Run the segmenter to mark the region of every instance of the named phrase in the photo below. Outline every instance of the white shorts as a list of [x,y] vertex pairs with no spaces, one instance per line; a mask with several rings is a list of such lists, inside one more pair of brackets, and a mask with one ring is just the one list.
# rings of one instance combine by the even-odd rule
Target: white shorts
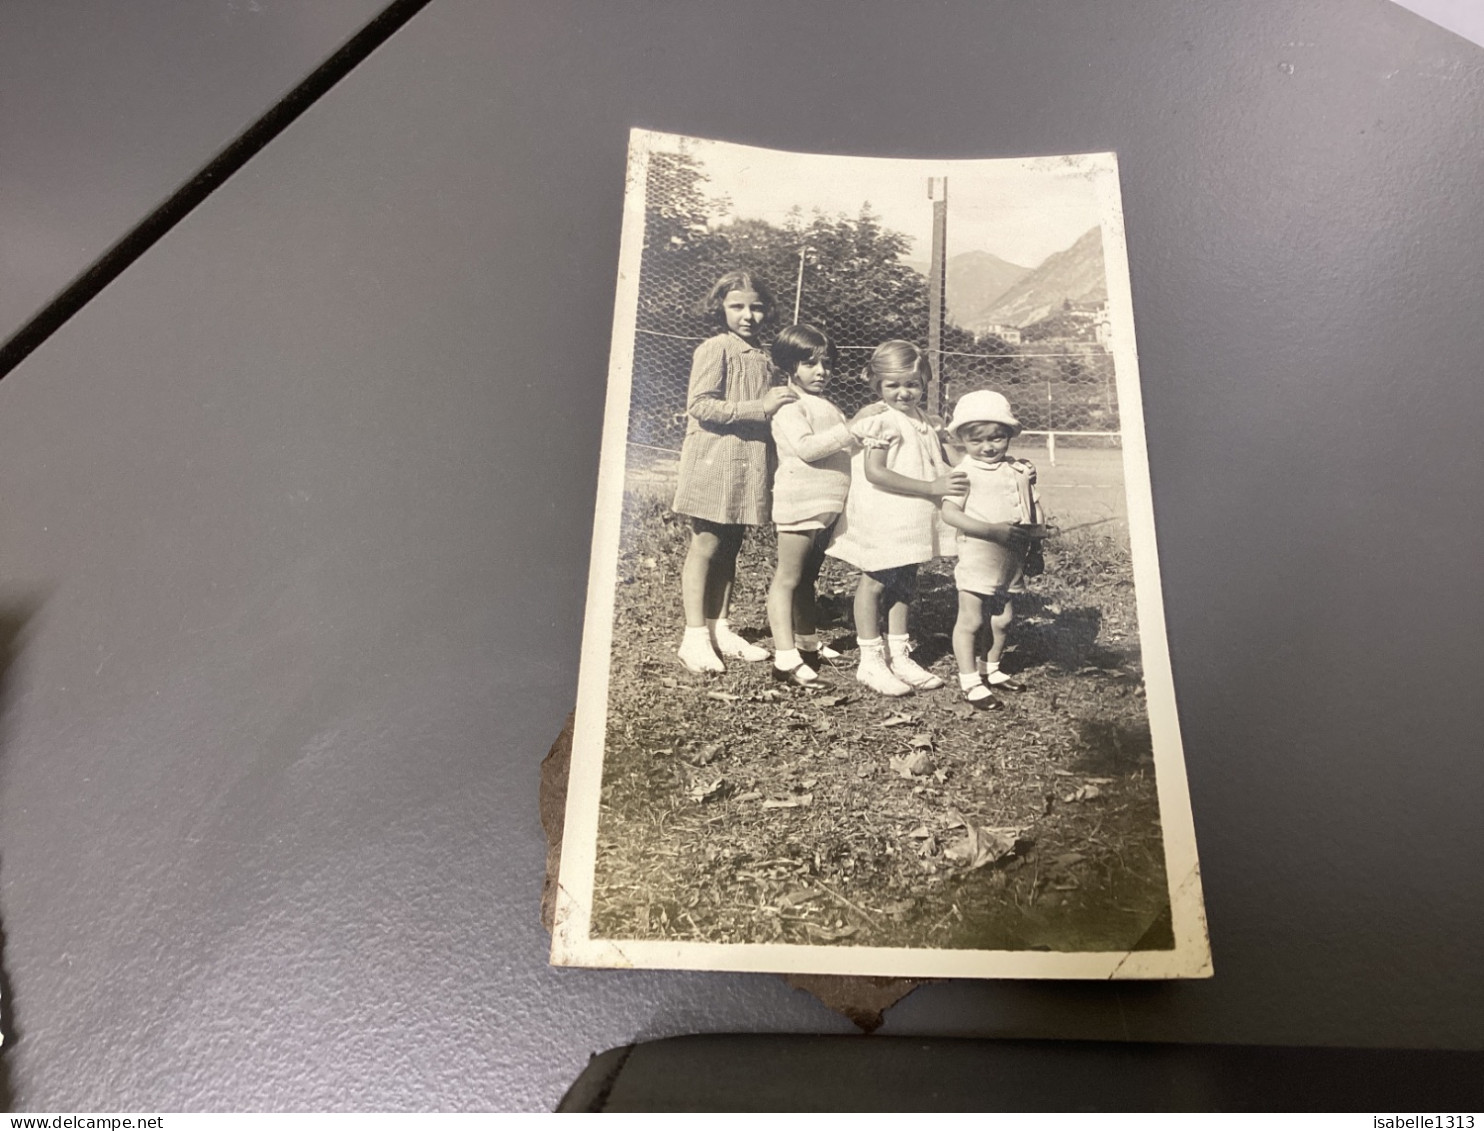
[[839,518],[839,513],[827,513],[792,522],[775,524],[778,532],[805,532],[830,529]]

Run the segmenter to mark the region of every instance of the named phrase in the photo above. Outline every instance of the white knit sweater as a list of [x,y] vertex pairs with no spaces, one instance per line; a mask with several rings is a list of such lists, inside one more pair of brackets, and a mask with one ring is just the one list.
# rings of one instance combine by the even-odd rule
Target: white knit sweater
[[843,511],[850,484],[850,450],[853,440],[843,413],[825,398],[800,392],[798,399],[778,409],[770,423],[777,450],[778,464],[773,487],[773,521],[778,524],[795,522]]

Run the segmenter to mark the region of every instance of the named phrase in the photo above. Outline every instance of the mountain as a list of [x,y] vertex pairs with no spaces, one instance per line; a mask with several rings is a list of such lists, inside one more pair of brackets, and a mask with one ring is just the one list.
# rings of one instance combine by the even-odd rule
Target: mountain
[[1066,250],[1049,255],[1044,262],[1004,290],[971,321],[958,323],[971,330],[982,330],[993,323],[1022,327],[1041,320],[1060,309],[1066,300],[1076,304],[1100,303],[1107,299],[1106,281],[1100,228],[1093,227]]
[[962,327],[972,320],[983,317],[1006,292],[1031,273],[1031,269],[1011,263],[985,251],[970,251],[954,256],[947,261],[945,295],[948,319]]
[[[948,320],[965,327],[972,320],[982,317],[1007,290],[1030,273],[1032,269],[1011,263],[985,251],[969,251],[950,257],[947,262],[946,279],[946,300]],[[923,274],[927,273],[929,264],[911,260],[908,265]]]

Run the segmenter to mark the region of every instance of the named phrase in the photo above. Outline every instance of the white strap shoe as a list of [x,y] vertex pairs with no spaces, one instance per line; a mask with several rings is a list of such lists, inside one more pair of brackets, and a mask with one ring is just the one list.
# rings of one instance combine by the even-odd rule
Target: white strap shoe
[[917,690],[935,690],[945,686],[944,680],[930,671],[922,667],[912,660],[907,652],[903,651],[891,655],[889,663],[893,674],[901,680]]
[[879,647],[875,649],[862,648],[861,657],[856,674],[857,680],[880,694],[895,697],[903,696],[911,693],[912,687],[896,676],[887,664],[883,651]]
[[767,649],[751,643],[730,629],[718,626],[714,634],[714,639],[717,651],[722,657],[739,659],[748,662],[758,662],[769,659],[771,654]]

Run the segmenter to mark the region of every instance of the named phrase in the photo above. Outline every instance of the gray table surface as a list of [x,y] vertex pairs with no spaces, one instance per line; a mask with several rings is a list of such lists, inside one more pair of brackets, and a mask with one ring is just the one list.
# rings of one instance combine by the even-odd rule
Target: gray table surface
[[534,808],[538,762],[573,700],[626,144],[631,124],[811,151],[957,156],[1119,150],[1168,620],[1218,976],[1174,985],[953,983],[924,988],[889,1013],[886,1032],[1476,1048],[1484,1045],[1483,912],[1476,896],[1484,773],[1473,685],[1484,602],[1476,582],[1484,466],[1476,455],[1484,324],[1476,312],[1484,239],[1484,52],[1382,0],[1292,4],[1096,3],[508,3],[436,0],[0,383],[0,625],[12,636],[0,723],[0,905],[12,1032],[4,1063],[16,1106],[30,1109],[549,1108],[592,1051],[648,1036],[713,1030],[846,1032],[850,1026],[772,976],[550,970],[537,912],[544,844]]
[[151,0],[146,4],[118,4],[100,0],[9,0],[0,10],[0,299],[0,342],[8,337],[167,196],[384,7],[387,0],[320,0],[286,5],[272,0]]

